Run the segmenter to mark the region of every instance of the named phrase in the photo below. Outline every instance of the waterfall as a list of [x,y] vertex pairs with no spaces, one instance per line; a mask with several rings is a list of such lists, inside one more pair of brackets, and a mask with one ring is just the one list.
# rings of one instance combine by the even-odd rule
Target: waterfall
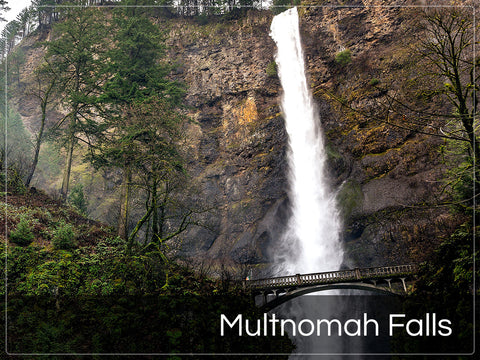
[[276,61],[279,75],[283,89],[282,108],[289,140],[288,162],[289,166],[289,198],[291,202],[292,215],[276,252],[274,272],[279,275],[339,270],[343,257],[343,251],[339,241],[340,223],[339,214],[336,206],[335,195],[329,188],[325,174],[326,154],[320,127],[320,120],[314,105],[312,96],[307,85],[303,55],[300,37],[297,8],[292,8],[274,17],[271,26],[271,35],[277,46]]

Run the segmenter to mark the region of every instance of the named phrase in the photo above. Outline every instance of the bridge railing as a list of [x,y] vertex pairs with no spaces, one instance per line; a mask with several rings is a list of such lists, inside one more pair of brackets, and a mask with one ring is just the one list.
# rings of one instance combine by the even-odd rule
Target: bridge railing
[[383,279],[414,274],[417,270],[417,265],[397,265],[397,266],[362,268],[327,272],[306,274],[298,274],[294,275],[253,280],[246,281],[245,284],[250,288],[256,289],[267,288],[282,288],[294,286],[306,286],[316,284],[323,284],[336,283],[350,281],[359,281],[369,279]]

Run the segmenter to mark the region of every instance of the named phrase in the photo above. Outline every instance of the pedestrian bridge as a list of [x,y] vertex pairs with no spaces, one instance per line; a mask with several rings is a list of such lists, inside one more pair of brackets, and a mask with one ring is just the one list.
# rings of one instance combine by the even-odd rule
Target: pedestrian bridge
[[412,279],[419,269],[416,265],[411,264],[409,265],[402,265],[382,267],[360,268],[345,270],[316,273],[306,274],[302,274],[253,280],[245,280],[244,283],[245,288],[250,289],[253,295],[260,295],[259,306],[265,310],[271,309],[293,298],[310,293],[327,290],[342,289],[354,289],[372,291],[390,294],[403,295],[407,294],[407,282]]

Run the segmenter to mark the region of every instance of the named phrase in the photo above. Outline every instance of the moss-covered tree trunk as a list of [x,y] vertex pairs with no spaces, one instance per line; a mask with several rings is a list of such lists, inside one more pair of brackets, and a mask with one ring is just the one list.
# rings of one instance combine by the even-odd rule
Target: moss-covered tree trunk
[[66,163],[64,173],[61,190],[60,194],[63,201],[66,201],[69,189],[69,185],[70,181],[71,171],[73,156],[73,152],[75,143],[75,139],[73,129],[73,125],[71,125],[72,129],[70,132],[68,143]]
[[46,114],[46,108],[47,107],[42,104],[42,108],[41,123],[40,127],[35,143],[34,154],[34,158],[27,178],[25,183],[26,187],[29,187],[38,163],[38,161],[40,150],[41,144],[43,139],[43,135],[45,126]]
[[127,165],[124,170],[121,188],[120,205],[120,212],[118,224],[118,229],[117,233],[120,238],[127,239],[128,237],[128,229],[129,207],[129,202],[131,183],[132,177],[130,168]]

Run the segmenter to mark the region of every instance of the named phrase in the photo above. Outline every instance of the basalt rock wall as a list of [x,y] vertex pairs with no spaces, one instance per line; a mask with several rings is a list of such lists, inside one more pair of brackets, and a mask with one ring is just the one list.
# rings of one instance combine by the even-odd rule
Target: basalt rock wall
[[[433,210],[424,204],[435,201],[445,169],[438,149],[442,142],[436,138],[386,124],[351,111],[339,105],[338,98],[343,97],[354,108],[369,109],[382,102],[390,90],[373,83],[387,84],[394,78],[405,76],[405,38],[398,37],[409,25],[409,15],[401,8],[370,7],[356,8],[335,8],[321,3],[326,6],[305,7],[301,9],[301,30],[309,81],[316,100],[326,140],[332,186],[337,191],[344,222],[343,237],[346,249],[346,266],[366,266],[421,261],[447,231],[451,220],[446,209]],[[216,209],[209,220],[215,230],[194,229],[184,238],[183,254],[213,258],[228,258],[240,262],[255,263],[268,262],[289,215],[288,209],[286,152],[288,145],[279,105],[282,91],[277,77],[266,70],[274,59],[275,46],[268,33],[272,15],[268,12],[251,11],[246,17],[226,23],[178,25],[171,32],[172,58],[178,59],[182,66],[178,74],[189,86],[187,101],[192,108],[191,114],[196,122],[191,128],[195,158],[190,166],[205,198],[215,199]],[[351,63],[340,66],[334,57],[346,48],[351,52]],[[355,5],[376,5],[366,1],[356,1]]]

